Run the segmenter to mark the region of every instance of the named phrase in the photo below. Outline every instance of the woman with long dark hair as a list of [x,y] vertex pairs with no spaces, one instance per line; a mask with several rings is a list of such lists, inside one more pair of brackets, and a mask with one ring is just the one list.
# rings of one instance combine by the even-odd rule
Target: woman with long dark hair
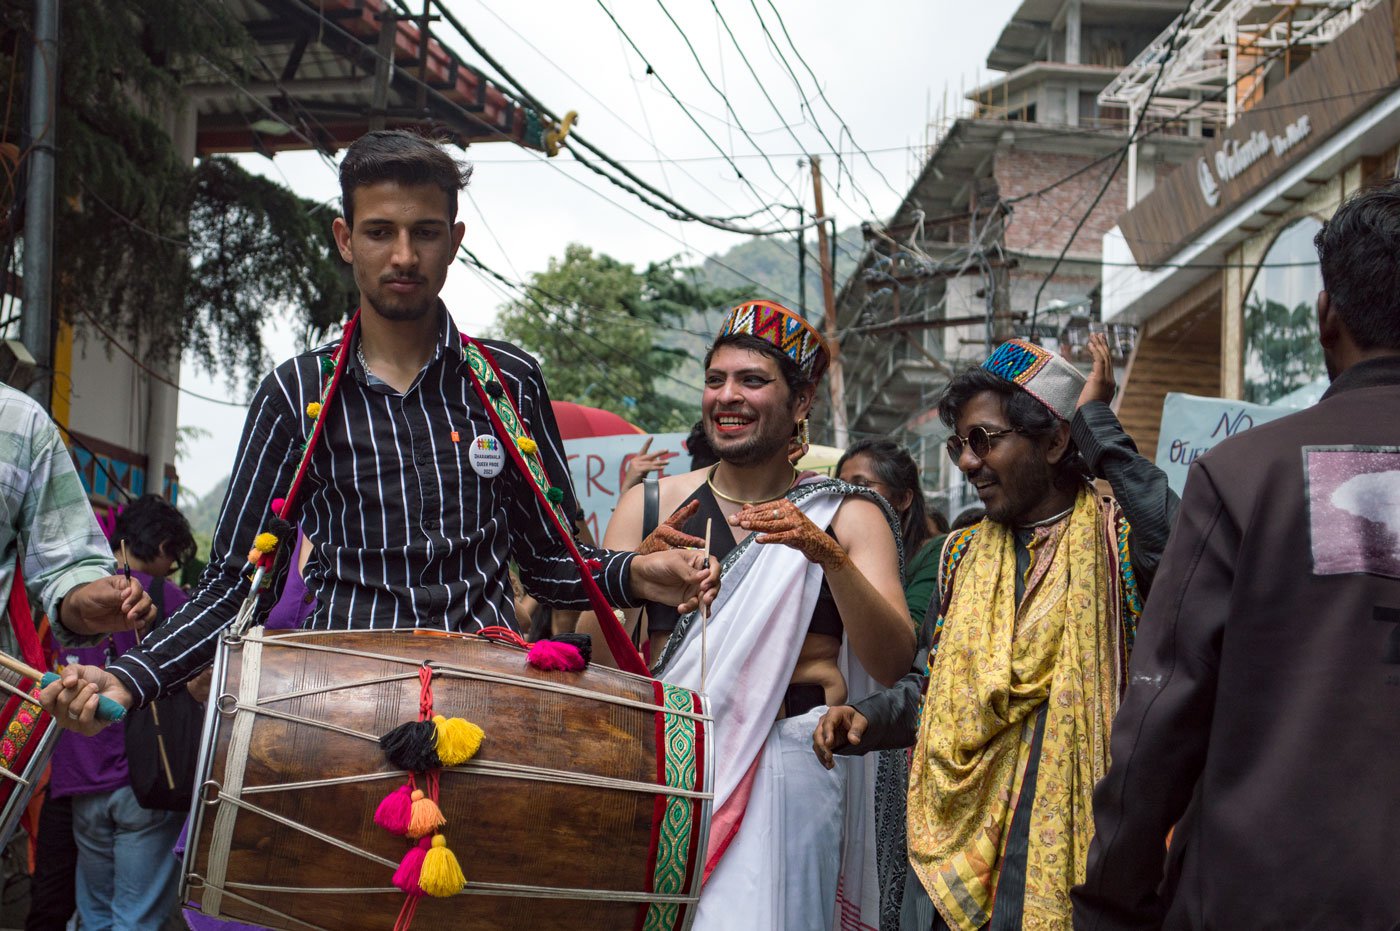
[[858,440],[848,448],[836,465],[837,477],[852,484],[872,489],[888,501],[900,518],[905,562],[904,583],[910,615],[917,626],[922,624],[936,585],[937,556],[942,537],[940,532],[937,538],[923,498],[918,467],[910,453],[903,445],[883,437]]
[[[946,527],[940,526],[936,537],[922,494],[918,466],[905,446],[883,437],[859,440],[848,448],[836,465],[836,474],[841,480],[874,490],[888,501],[900,518],[905,562],[904,581],[906,599],[921,649],[929,642],[924,626],[937,585],[937,566]],[[875,795],[877,877],[879,881],[881,929],[898,929],[907,869],[906,832],[905,824],[909,761],[905,750],[892,750],[879,753]]]

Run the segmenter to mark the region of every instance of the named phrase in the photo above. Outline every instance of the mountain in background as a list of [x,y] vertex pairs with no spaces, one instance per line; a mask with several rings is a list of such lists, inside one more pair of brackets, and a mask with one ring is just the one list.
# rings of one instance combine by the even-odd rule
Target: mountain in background
[[229,484],[230,476],[226,476],[204,496],[197,496],[186,490],[181,491],[180,509],[189,522],[196,539],[211,539]]

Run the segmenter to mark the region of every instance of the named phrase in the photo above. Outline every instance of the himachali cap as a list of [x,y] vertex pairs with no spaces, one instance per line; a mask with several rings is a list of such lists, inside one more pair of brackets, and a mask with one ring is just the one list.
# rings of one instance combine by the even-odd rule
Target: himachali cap
[[818,380],[825,372],[830,361],[830,354],[825,342],[817,330],[790,309],[771,301],[759,300],[738,305],[730,310],[716,338],[716,342],[723,337],[737,335],[750,335],[770,344],[793,361],[804,376]]
[[1024,389],[1060,419],[1066,421],[1072,420],[1078,398],[1086,382],[1086,377],[1070,363],[1055,353],[1021,339],[1014,339],[1000,345],[982,364],[982,368]]

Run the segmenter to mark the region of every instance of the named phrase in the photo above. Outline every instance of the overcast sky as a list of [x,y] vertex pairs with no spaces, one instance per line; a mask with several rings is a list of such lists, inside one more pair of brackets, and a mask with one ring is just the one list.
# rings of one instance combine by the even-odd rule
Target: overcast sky
[[[652,76],[595,0],[451,0],[455,14],[518,81],[555,112],[579,111],[578,130],[595,145],[694,211],[706,215],[739,215],[798,198],[811,211],[811,178],[797,166],[799,151],[823,153],[827,211],[842,227],[891,214],[912,178],[928,115],[986,77],[984,59],[1018,2],[991,0],[970,4],[945,0],[878,0],[866,4],[831,0],[773,0],[792,39],[850,134],[817,95],[816,85],[787,44],[768,0],[714,0],[745,54],[739,55],[710,2],[663,0],[705,65],[699,69],[677,30],[655,0],[602,0],[657,72]],[[743,237],[667,218],[579,165],[566,152],[551,160],[502,142],[474,145],[467,154],[477,167],[459,216],[467,224],[466,243],[488,264],[514,279],[523,279],[575,241],[637,265],[683,253],[697,260],[740,243]],[[213,435],[193,443],[178,465],[183,486],[204,495],[231,469],[245,412],[180,394],[179,424],[206,427]],[[326,199],[339,194],[333,168],[313,153],[287,153],[274,158],[239,157],[245,167],[282,181],[307,198]],[[460,327],[480,333],[505,299],[465,267],[453,267],[443,296]],[[244,400],[225,380],[185,364],[181,384],[200,394]],[[290,325],[269,324],[269,347],[278,361],[297,350]],[[808,108],[757,21],[757,6],[812,105]],[[484,64],[440,22],[433,28],[471,64]],[[710,142],[668,94],[662,79],[719,146]],[[745,60],[772,98],[782,119],[765,99]],[[718,149],[732,156],[745,177],[741,180]],[[851,151],[851,138],[869,153],[870,161]],[[738,124],[749,130],[758,148],[745,139]],[[775,226],[767,212],[753,222]],[[843,152],[837,159],[822,132]]]

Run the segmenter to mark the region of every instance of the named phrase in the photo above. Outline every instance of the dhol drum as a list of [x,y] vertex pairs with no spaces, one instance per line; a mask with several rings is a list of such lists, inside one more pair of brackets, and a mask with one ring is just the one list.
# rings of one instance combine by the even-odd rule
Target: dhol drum
[[37,703],[38,684],[26,679],[16,685],[8,680],[0,680],[0,693],[3,697],[3,706],[0,710],[0,848],[6,846],[19,825],[38,782],[43,775],[59,735],[59,731],[52,719]]
[[546,672],[528,666],[523,648],[479,637],[419,631],[271,632],[255,627],[243,637],[226,636],[219,649],[200,765],[200,784],[184,869],[185,898],[204,913],[277,928],[390,931],[406,899],[390,880],[412,842],[375,826],[376,805],[406,778],[385,759],[378,737],[419,714],[419,667],[430,664],[435,711],[478,723],[485,735],[475,758],[441,771],[439,804],[448,823],[441,829],[468,880],[462,892],[450,898],[421,898],[412,922],[416,929],[688,929],[699,892],[711,811],[712,764],[706,703],[694,693],[607,668]]

